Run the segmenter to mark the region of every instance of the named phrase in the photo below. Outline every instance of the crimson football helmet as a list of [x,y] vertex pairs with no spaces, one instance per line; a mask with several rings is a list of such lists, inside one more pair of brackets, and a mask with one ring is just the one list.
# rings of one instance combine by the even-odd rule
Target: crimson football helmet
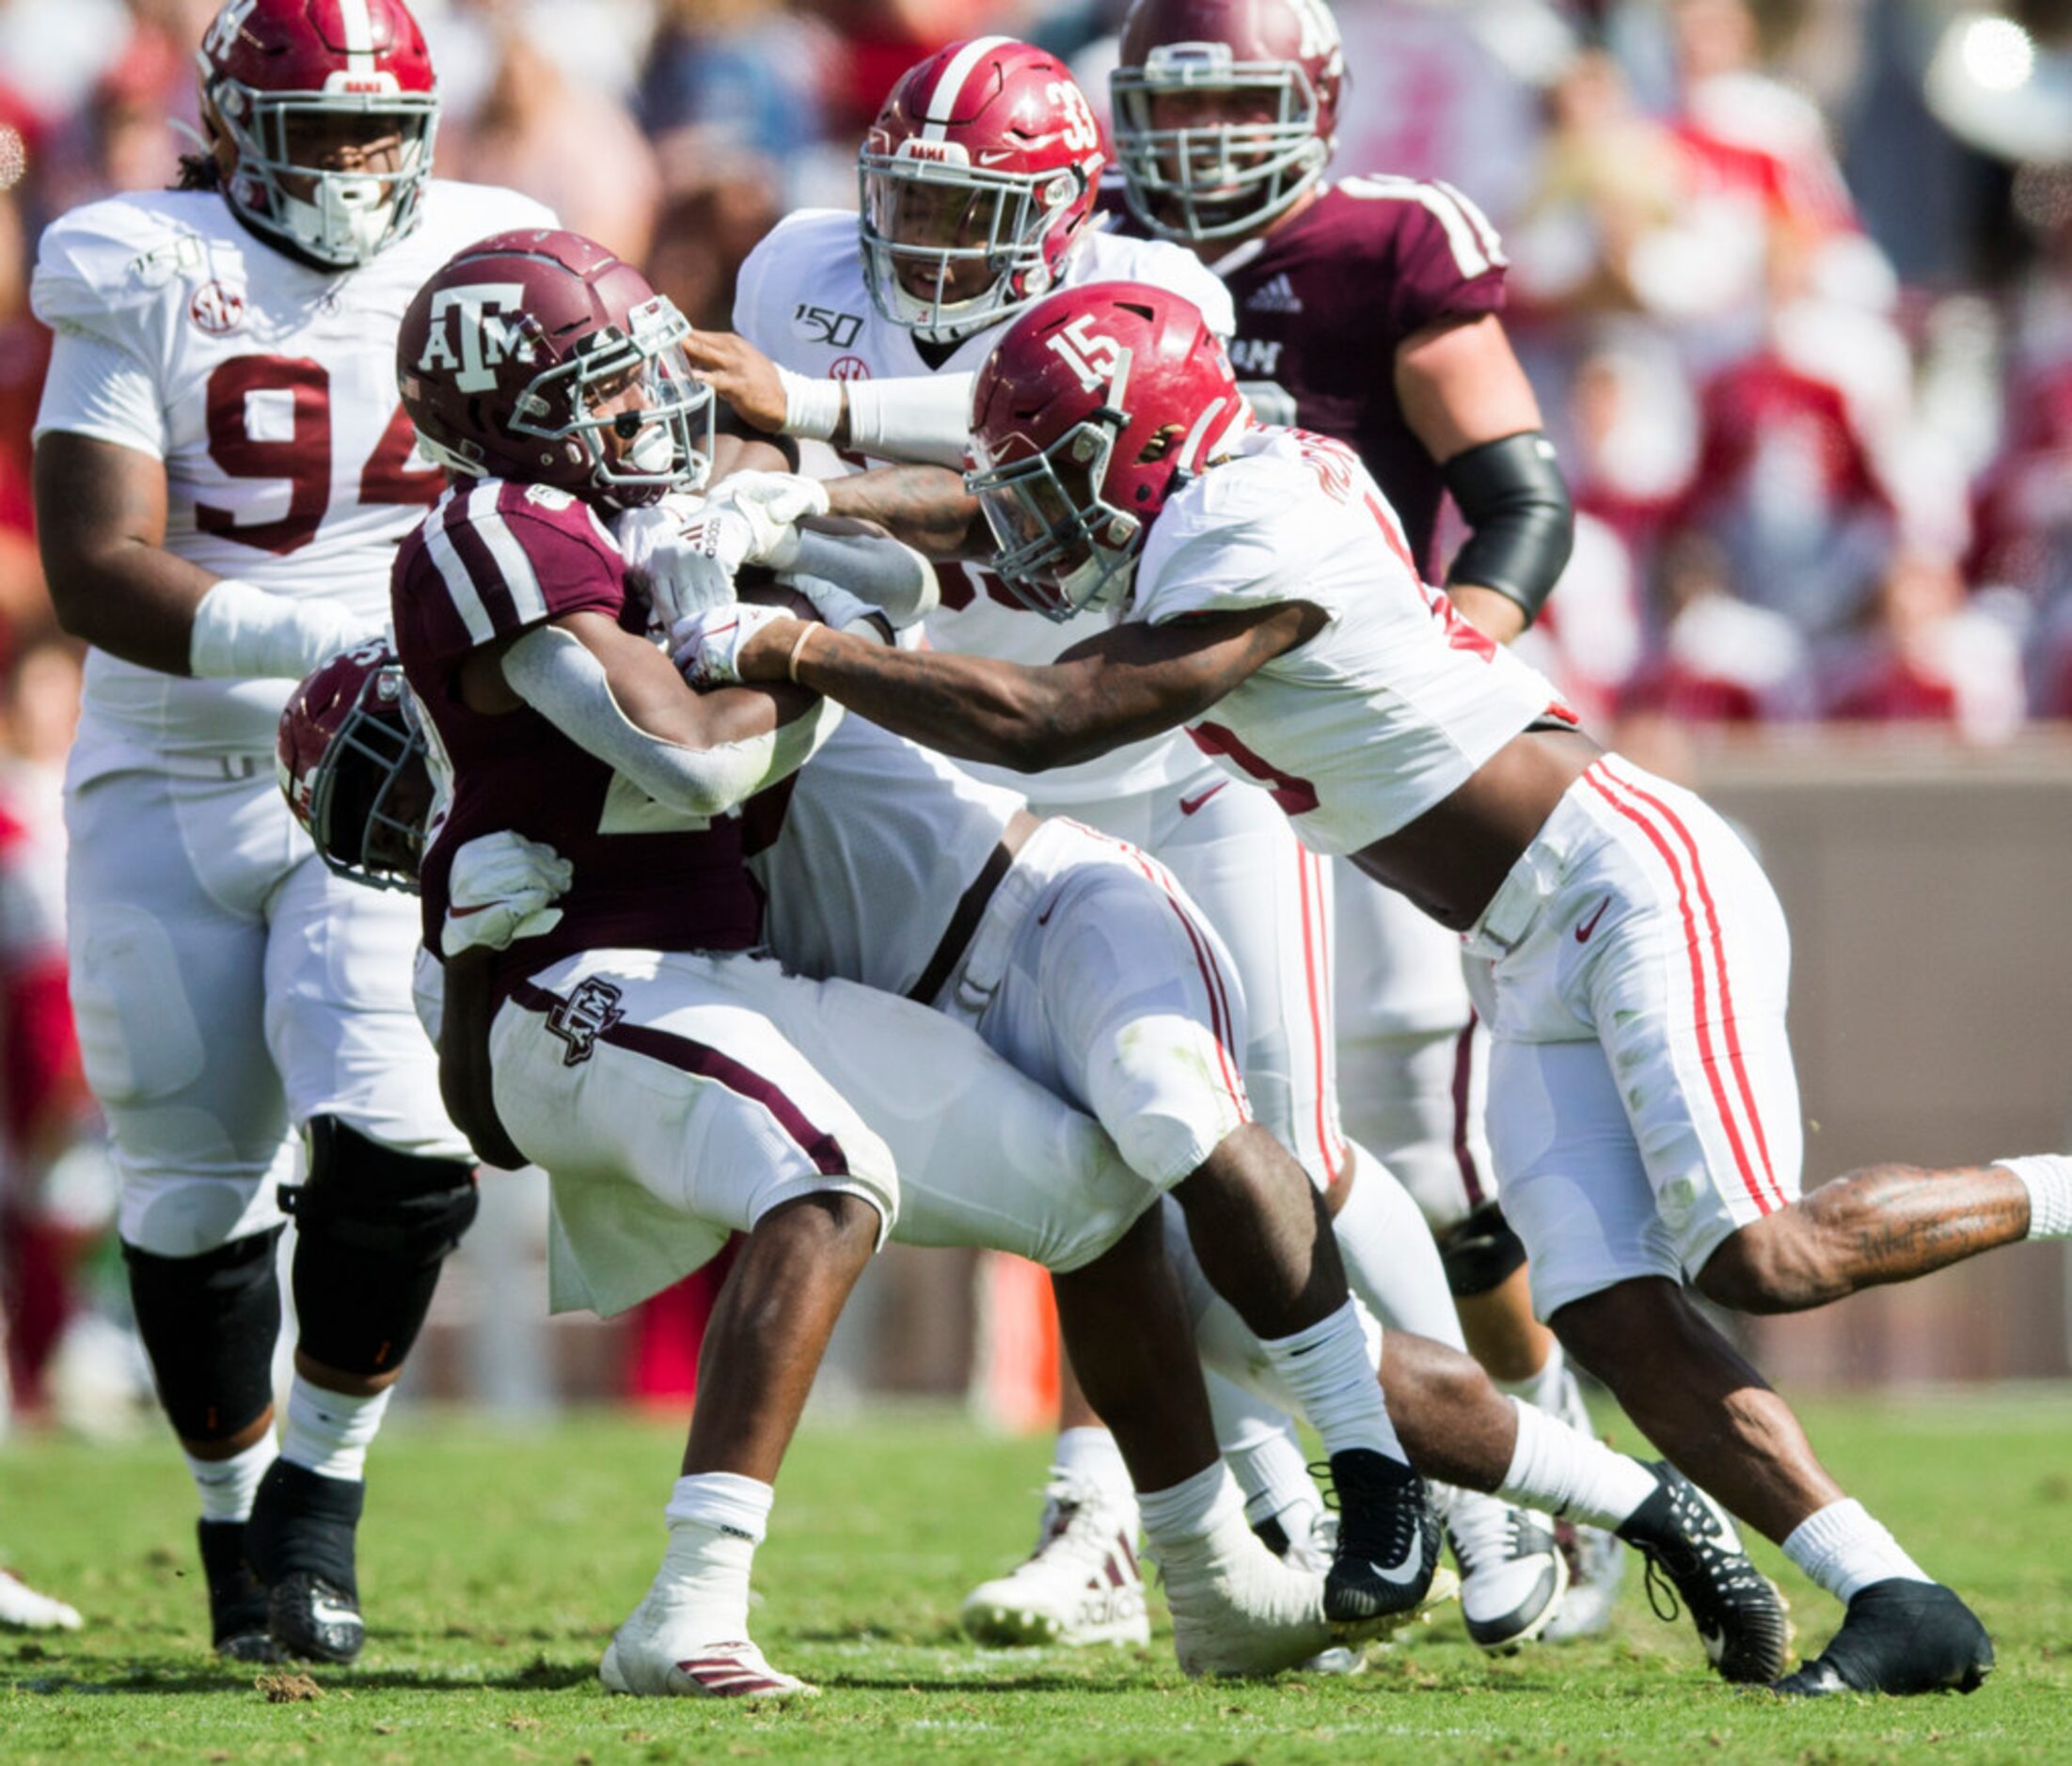
[[421,287],[403,317],[398,338],[397,371],[401,396],[427,456],[455,473],[542,483],[628,507],[656,500],[672,489],[696,489],[709,466],[714,427],[713,394],[693,373],[681,345],[692,327],[671,301],[656,293],[641,273],[593,241],[567,231],[518,230],[481,240],[448,261]]
[[277,777],[293,814],[330,870],[372,887],[413,891],[435,794],[426,744],[412,709],[403,670],[386,639],[374,639],[328,659],[297,686],[282,713],[277,735]]
[[[1123,27],[1119,64],[1111,76],[1114,132],[1128,203],[1146,228],[1169,238],[1203,241],[1252,233],[1287,211],[1320,177],[1332,154],[1345,71],[1338,27],[1324,0],[1135,0]],[[1160,127],[1155,102],[1162,96],[1225,93],[1244,117]]]
[[930,342],[955,342],[1014,313],[1056,285],[1070,248],[1091,218],[1106,157],[1094,111],[1067,68],[1050,54],[1010,38],[987,37],[951,44],[902,76],[869,131],[860,158],[861,233],[867,281],[878,312]]
[[975,379],[969,491],[978,497],[999,549],[989,565],[1026,605],[1058,621],[1087,607],[1118,604],[1127,594],[1147,528],[1171,496],[1221,455],[1253,420],[1222,341],[1198,308],[1178,293],[1142,284],[1113,282],[1061,291],[1033,307],[1008,327]]
[[[431,168],[438,102],[433,69],[418,23],[400,0],[229,0],[214,17],[198,53],[203,119],[213,134],[230,143],[234,161],[223,179],[223,194],[241,218],[259,233],[322,265],[346,267],[363,264],[415,227]],[[325,166],[321,161],[341,147],[368,146],[398,137],[394,169]]]

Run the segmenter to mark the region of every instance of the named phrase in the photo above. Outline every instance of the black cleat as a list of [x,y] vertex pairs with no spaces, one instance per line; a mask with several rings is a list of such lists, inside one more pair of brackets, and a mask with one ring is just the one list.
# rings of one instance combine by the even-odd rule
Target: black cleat
[[266,1472],[257,1497],[245,1545],[252,1567],[266,1585],[269,1629],[274,1641],[290,1657],[344,1664],[359,1654],[366,1635],[357,1600],[354,1536],[364,1502],[364,1483],[326,1477],[279,1458]]
[[1329,1465],[1339,1525],[1336,1552],[1325,1580],[1324,1615],[1333,1623],[1355,1623],[1414,1613],[1427,1600],[1440,1559],[1439,1527],[1421,1477],[1407,1464],[1368,1449],[1349,1449],[1331,1456]]
[[1995,1665],[1994,1648],[1982,1624],[1953,1591],[1943,1585],[1896,1577],[1867,1585],[1849,1601],[1843,1625],[1822,1654],[1777,1682],[1772,1690],[1790,1696],[1817,1697],[1843,1692],[1915,1695],[1939,1691],[1974,1692]]
[[1657,1490],[1616,1532],[1646,1557],[1648,1598],[1659,1617],[1674,1619],[1678,1595],[1688,1609],[1710,1661],[1725,1679],[1737,1683],[1770,1683],[1784,1672],[1792,1632],[1781,1593],[1749,1562],[1727,1512],[1666,1460],[1651,1466],[1659,1482]]
[[269,1632],[266,1590],[245,1563],[245,1522],[202,1520],[198,1522],[198,1537],[210,1603],[213,1647],[217,1654],[231,1661],[271,1663],[281,1659]]

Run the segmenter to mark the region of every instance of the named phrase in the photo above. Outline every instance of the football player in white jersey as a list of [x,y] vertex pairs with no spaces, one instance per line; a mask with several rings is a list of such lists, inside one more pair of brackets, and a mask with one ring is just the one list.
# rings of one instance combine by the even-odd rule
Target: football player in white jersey
[[1790,1695],[1975,1689],[1994,1662],[1986,1632],[1820,1465],[1791,1411],[1701,1315],[1686,1289],[1742,1311],[1802,1310],[2023,1239],[2072,1238],[2072,1158],[2034,1155],[1945,1170],[1884,1165],[1841,1176],[1800,1199],[1801,1127],[1784,1019],[1789,935],[1755,859],[1701,799],[1596,748],[1543,678],[1468,623],[1417,576],[1390,508],[1344,445],[1255,423],[1208,322],[1176,296],[1140,285],[1070,289],[1031,307],[998,344],[974,390],[973,487],[994,535],[1000,573],[1041,607],[1119,607],[1121,621],[1049,668],[900,652],[750,607],[687,621],[678,655],[710,682],[788,678],[944,750],[1036,770],[1182,723],[1276,801],[1313,848],[1341,853],[1464,936],[1495,1049],[1489,1124],[1508,1210],[1530,1254],[1536,1308],[1654,1442],[1847,1608],[1825,1652],[1786,1678],[1781,1623],[1770,1658],[1738,1664]]
[[[470,1151],[447,1120],[408,992],[415,925],[408,905],[342,886],[318,859],[272,785],[272,733],[290,686],[319,659],[382,627],[394,549],[440,489],[395,398],[392,361],[398,319],[431,268],[488,228],[552,225],[546,209],[510,191],[447,184],[430,178],[438,93],[419,29],[401,0],[231,0],[212,23],[198,55],[208,152],[187,162],[182,189],[108,197],[60,217],[43,234],[31,297],[56,337],[37,431],[36,490],[42,558],[61,623],[92,646],[67,797],[71,982],[87,1077],[109,1118],[122,1187],[119,1222],[139,1328],[200,1495],[199,1537],[218,1650],[350,1661],[363,1642],[353,1553],[366,1453],[448,1254],[476,1210]],[[270,1369],[281,1316],[274,1253],[289,1206],[295,1215],[296,1370],[277,1454]],[[306,1182],[288,1191],[293,1129],[304,1137]]]
[[[1175,289],[1203,307],[1224,332],[1235,323],[1221,284],[1184,248],[1101,231],[1092,214],[1104,157],[1085,98],[1053,57],[1006,38],[955,43],[909,71],[888,98],[861,155],[862,213],[810,211],[786,219],[751,254],[738,281],[735,338],[701,336],[690,353],[751,424],[840,446],[846,459],[931,462],[914,477],[894,468],[828,482],[736,480],[737,506],[767,497],[903,524],[906,537],[925,540],[930,507],[962,495],[941,465],[962,464],[970,380],[1004,321],[1052,287],[1124,276]],[[1458,1346],[1460,1339],[1439,1259],[1400,1185],[1338,1130],[1330,997],[1332,891],[1329,868],[1305,851],[1267,803],[1227,788],[1210,760],[1170,734],[1043,778],[1031,808],[1068,816],[1157,855],[1227,941],[1251,1013],[1242,1073],[1257,1115],[1328,1195],[1341,1244],[1386,1244],[1384,1268],[1351,1267],[1355,1285],[1385,1320]],[[1054,1483],[1034,1557],[1012,1574],[974,1590],[966,1617],[988,1641],[1093,1641],[1115,1633],[1068,1616],[1103,1585],[1100,1562],[1073,1556],[1066,1534],[1133,1533],[1131,1499],[1112,1443],[1090,1410],[1069,1394]],[[1458,1532],[1485,1542],[1463,1592],[1490,1647],[1513,1647],[1547,1623],[1561,1597],[1551,1537],[1471,1497]],[[1323,1509],[1301,1460],[1278,1449],[1286,1425],[1223,1382],[1211,1381],[1221,1430],[1258,1522],[1286,1523],[1274,1536],[1300,1546]],[[947,562],[928,639],[936,646],[1039,664],[1068,644],[986,572]],[[980,779],[1005,783],[1002,769],[979,766]]]

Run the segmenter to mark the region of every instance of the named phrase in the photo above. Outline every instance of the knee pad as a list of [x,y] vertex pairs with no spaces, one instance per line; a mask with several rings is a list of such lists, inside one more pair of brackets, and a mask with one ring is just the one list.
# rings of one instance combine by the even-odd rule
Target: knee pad
[[1471,1297],[1491,1291],[1526,1263],[1526,1253],[1522,1241],[1507,1222],[1497,1202],[1488,1202],[1438,1239],[1450,1292],[1457,1297]]
[[394,1370],[406,1354],[424,1320],[441,1265],[475,1218],[479,1201],[472,1166],[463,1161],[427,1159],[384,1147],[331,1116],[318,1116],[308,1125],[308,1175],[304,1186],[281,1188],[282,1206],[295,1220],[299,1235],[292,1271],[303,1353],[340,1372],[369,1376]]
[[258,1420],[272,1403],[272,1361],[282,1319],[275,1258],[282,1228],[277,1226],[190,1257],[166,1257],[123,1241],[122,1248],[138,1331],[150,1359],[162,1406],[182,1440],[205,1443],[230,1439]]

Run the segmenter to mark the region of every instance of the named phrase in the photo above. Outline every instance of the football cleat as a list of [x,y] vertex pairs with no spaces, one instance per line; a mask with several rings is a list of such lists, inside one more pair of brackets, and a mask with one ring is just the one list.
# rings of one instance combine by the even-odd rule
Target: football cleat
[[246,1526],[245,1522],[202,1520],[198,1522],[198,1537],[210,1604],[213,1648],[218,1655],[232,1661],[270,1663],[280,1660],[280,1652],[269,1634],[266,1590],[246,1562]]
[[266,1586],[268,1625],[273,1641],[290,1657],[340,1664],[351,1663],[364,1647],[365,1628],[358,1603],[355,1562],[355,1534],[364,1502],[364,1483],[324,1476],[281,1458],[275,1460],[263,1476],[246,1529],[245,1549],[251,1567]]
[[[1321,1577],[1327,1573],[1336,1549],[1338,1521],[1335,1515],[1319,1513],[1306,1526],[1307,1516],[1288,1512],[1257,1522],[1253,1530],[1272,1553],[1291,1568]],[[1366,1651],[1336,1644],[1299,1664],[1304,1671],[1342,1677],[1366,1671]],[[1300,1529],[1300,1536],[1291,1537],[1288,1527],[1290,1521]]]
[[1791,1628],[1781,1592],[1746,1557],[1733,1523],[1724,1508],[1665,1460],[1652,1465],[1659,1488],[1617,1531],[1646,1557],[1648,1597],[1659,1617],[1674,1619],[1678,1595],[1687,1607],[1710,1661],[1724,1679],[1734,1683],[1769,1683],[1783,1673],[1791,1640]]
[[1489,1653],[1509,1654],[1542,1636],[1561,1609],[1569,1579],[1568,1568],[1549,1522],[1542,1517],[1480,1493],[1463,1490],[1455,1494],[1444,1531],[1461,1571],[1460,1597],[1465,1627],[1471,1641]]
[[1324,1585],[1324,1613],[1335,1623],[1353,1623],[1415,1616],[1428,1601],[1440,1566],[1439,1528],[1423,1480],[1408,1464],[1370,1449],[1349,1449],[1330,1456],[1331,1500],[1339,1513],[1339,1531],[1333,1561]]
[[771,1666],[756,1645],[745,1639],[688,1645],[671,1644],[661,1633],[661,1626],[649,1623],[650,1604],[644,1601],[615,1634],[600,1664],[599,1678],[609,1692],[638,1696],[738,1698],[761,1701],[816,1696],[820,1689]]
[[1082,1647],[1104,1644],[1146,1645],[1150,1640],[1145,1589],[1136,1556],[1137,1515],[1133,1497],[1054,1468],[1037,1544],[1030,1558],[1007,1574],[980,1585],[963,1602],[959,1617],[965,1632],[987,1645]]
[[1775,1684],[1773,1691],[1789,1696],[1816,1697],[1845,1692],[1916,1695],[1938,1691],[1974,1692],[1996,1664],[1993,1645],[1980,1621],[1953,1591],[1944,1585],[1896,1577],[1866,1585],[1849,1601],[1843,1624],[1821,1654]]
[[78,1612],[68,1604],[33,1589],[11,1570],[0,1569],[0,1629],[44,1630],[79,1630],[83,1621]]

